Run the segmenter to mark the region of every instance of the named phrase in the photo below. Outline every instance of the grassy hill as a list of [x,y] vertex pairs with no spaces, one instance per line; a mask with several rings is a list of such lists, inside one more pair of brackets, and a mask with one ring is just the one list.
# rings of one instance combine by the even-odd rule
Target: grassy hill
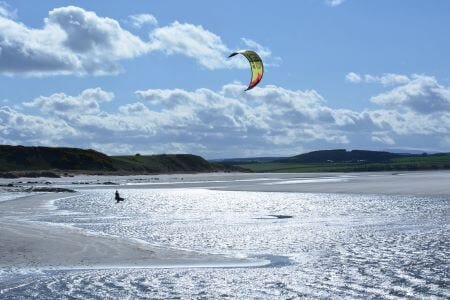
[[111,156],[89,149],[40,147],[32,147],[0,145],[0,172],[24,172],[49,170],[58,171],[74,171],[101,174],[134,174],[139,173],[143,174],[156,173],[175,173],[229,171],[239,171],[244,169],[237,167],[228,167],[215,163],[210,163],[199,156],[187,154],[178,154],[119,156]]
[[400,154],[381,151],[372,151],[358,150],[348,151],[341,149],[336,150],[330,150],[316,151],[295,156],[285,159],[281,159],[265,163],[251,163],[239,164],[239,166],[255,172],[351,172],[374,171],[384,171],[429,170],[450,169],[450,153],[424,154]]
[[224,165],[210,163],[201,157],[199,156],[187,154],[164,154],[160,155],[146,155],[124,156],[113,156],[114,164],[117,169],[130,171],[162,173],[185,172],[208,172],[232,170],[238,170],[238,167],[231,168],[223,166]]
[[343,149],[315,151],[287,158],[259,158],[226,160],[220,163],[207,161],[199,156],[188,154],[137,155],[129,156],[108,156],[92,149],[37,147],[31,147],[0,145],[0,177],[16,176],[13,172],[21,172],[29,177],[53,175],[47,171],[100,174],[124,174],[187,173],[227,171],[281,172],[345,172],[411,170],[427,170],[450,169],[450,153],[426,154],[401,154],[382,151],[373,151],[359,150],[347,151]]
[[0,171],[20,171],[43,170],[90,170],[111,171],[116,170],[113,159],[102,153],[90,149],[86,150],[74,148],[29,147],[19,146],[0,145]]
[[357,150],[347,151],[344,149],[337,149],[335,150],[325,150],[315,151],[291,157],[290,158],[277,160],[277,162],[288,163],[327,163],[332,162],[336,163],[353,162],[388,162],[395,158],[399,157],[402,155],[383,151],[379,151]]

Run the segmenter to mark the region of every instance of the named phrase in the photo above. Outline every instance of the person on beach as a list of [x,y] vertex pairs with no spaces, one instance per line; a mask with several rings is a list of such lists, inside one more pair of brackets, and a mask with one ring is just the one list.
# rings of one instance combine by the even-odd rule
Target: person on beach
[[117,203],[121,202],[119,201],[124,201],[124,198],[120,197],[118,190],[116,190],[115,195],[116,204]]

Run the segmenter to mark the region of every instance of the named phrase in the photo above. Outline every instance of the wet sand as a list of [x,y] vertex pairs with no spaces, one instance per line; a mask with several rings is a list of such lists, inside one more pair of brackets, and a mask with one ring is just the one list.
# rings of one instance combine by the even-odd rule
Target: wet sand
[[[32,221],[36,216],[48,214],[52,200],[73,196],[73,194],[57,193],[44,193],[0,202],[0,268],[97,268],[120,267],[177,267],[238,266],[260,265],[268,262],[242,259],[157,247],[138,241],[91,233],[74,227],[54,225]],[[117,186],[75,187],[79,190],[97,188],[118,189],[127,188],[202,188],[238,191],[333,193],[428,195],[450,196],[450,171],[434,172],[376,173],[348,173],[292,174],[215,174],[183,175],[183,181],[162,182],[147,184],[132,184]]]
[[164,267],[211,267],[216,266],[227,267],[241,267],[264,264],[268,262],[235,258],[153,246],[143,242],[103,235],[93,234],[83,230],[67,226],[52,225],[40,222],[29,221],[22,219],[31,213],[35,215],[47,209],[45,206],[50,200],[69,196],[65,194],[40,194],[19,199],[0,202],[0,268],[27,268],[66,269],[138,267],[151,268]]
[[[137,183],[129,182],[125,185],[115,186],[108,186],[96,185],[95,189],[122,189],[131,188],[135,189],[168,188],[203,188],[220,190],[239,191],[320,193],[374,194],[401,195],[437,195],[441,196],[450,195],[450,171],[419,171],[415,172],[374,172],[352,173],[235,173],[229,173],[166,175],[160,175],[158,181],[149,183]],[[77,189],[92,189],[94,186],[78,186]],[[124,179],[116,177],[117,182]]]
[[[241,186],[230,186],[216,188],[222,190],[247,191],[276,192],[333,193],[360,194],[375,194],[398,195],[414,195],[418,196],[423,195],[450,196],[450,171],[431,171],[429,172],[382,173],[354,173],[326,174],[320,175],[314,178],[307,178],[300,176],[302,178],[292,178],[273,182],[269,182],[256,185],[252,184]],[[332,179],[337,176],[337,180]]]

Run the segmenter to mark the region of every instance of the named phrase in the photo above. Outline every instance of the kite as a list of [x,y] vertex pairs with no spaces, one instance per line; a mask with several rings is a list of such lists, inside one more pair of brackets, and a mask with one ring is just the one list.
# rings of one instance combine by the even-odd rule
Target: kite
[[263,63],[260,57],[256,52],[249,50],[244,50],[242,51],[234,52],[228,56],[230,58],[238,54],[241,54],[246,57],[250,64],[252,75],[249,85],[246,90],[247,91],[255,87],[261,80],[264,72],[264,68]]

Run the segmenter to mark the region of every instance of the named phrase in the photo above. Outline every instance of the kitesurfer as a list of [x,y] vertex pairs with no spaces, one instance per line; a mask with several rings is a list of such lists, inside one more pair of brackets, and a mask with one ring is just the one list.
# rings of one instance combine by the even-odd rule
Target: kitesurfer
[[116,204],[117,203],[121,202],[119,201],[124,201],[124,198],[120,197],[118,190],[116,190],[115,195]]

